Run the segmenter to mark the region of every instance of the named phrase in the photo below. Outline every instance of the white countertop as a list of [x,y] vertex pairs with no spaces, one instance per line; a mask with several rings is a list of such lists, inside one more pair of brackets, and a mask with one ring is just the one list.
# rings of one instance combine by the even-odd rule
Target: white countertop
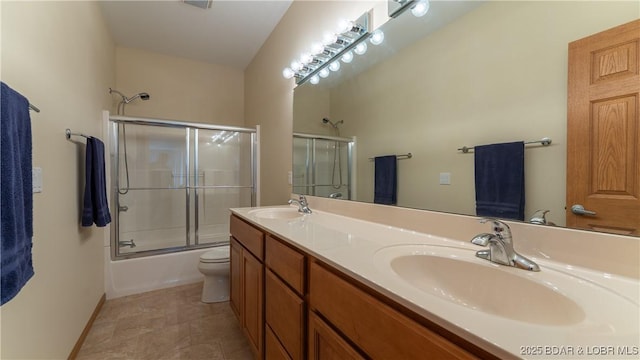
[[[286,209],[290,206],[231,209],[232,213],[271,233],[355,278],[426,318],[501,358],[556,359],[638,359],[640,346],[640,284],[639,280],[531,257],[542,268],[539,273],[494,264],[473,255],[480,248],[465,240],[451,239],[356,219],[316,210],[312,214],[289,220],[256,217],[254,209]],[[441,295],[418,289],[394,272],[388,265],[389,255],[398,249],[403,252],[403,244],[434,249],[442,257],[463,257],[464,261],[505,273],[500,275],[521,277],[523,282],[532,281],[574,302],[584,314],[578,320],[563,324],[533,323],[536,321],[517,320],[478,309],[455,299],[452,295],[447,293],[446,284],[442,284]],[[485,291],[493,291],[506,299],[515,298],[531,288],[517,289],[517,285],[497,286],[488,278],[486,287],[477,286]],[[537,311],[557,308],[558,302],[537,305]],[[489,306],[508,306],[520,311],[518,304],[506,303]],[[518,251],[518,239],[514,237],[514,248]],[[476,234],[470,232],[469,239]],[[463,278],[466,274],[456,274]]]

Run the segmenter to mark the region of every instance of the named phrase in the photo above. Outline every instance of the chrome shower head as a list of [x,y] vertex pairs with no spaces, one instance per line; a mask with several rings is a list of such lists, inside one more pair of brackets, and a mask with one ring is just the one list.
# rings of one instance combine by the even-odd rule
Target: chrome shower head
[[148,100],[150,99],[150,95],[148,93],[144,92],[140,93],[139,93],[130,98],[126,98],[124,101],[126,102],[124,103],[129,103],[134,100],[138,98],[139,98],[144,101]]
[[338,129],[338,125],[341,124],[345,123],[343,122],[345,121],[341,120],[335,123],[330,120],[327,118],[323,118],[322,121],[323,124],[327,124],[327,123],[331,125],[334,129]]
[[109,88],[109,93],[115,93],[121,96],[122,98],[122,102],[126,104],[127,104],[138,98],[142,99],[143,100],[148,100],[150,99],[150,95],[148,93],[144,92],[139,93],[129,98],[122,93],[117,90],[115,90],[111,88]]

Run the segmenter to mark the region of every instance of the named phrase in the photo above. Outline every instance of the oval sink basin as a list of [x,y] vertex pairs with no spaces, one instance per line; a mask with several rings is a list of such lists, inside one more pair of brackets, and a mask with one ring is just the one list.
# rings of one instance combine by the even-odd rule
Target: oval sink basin
[[297,208],[290,207],[292,208],[274,208],[258,209],[249,211],[248,214],[252,215],[258,218],[265,219],[279,219],[286,220],[295,219],[303,216],[303,214],[299,212]]
[[557,277],[564,275],[545,269],[538,273],[498,265],[475,257],[475,251],[449,247],[418,245],[405,245],[385,248],[378,251],[374,260],[379,267],[390,268],[402,281],[416,289],[465,307],[506,318],[535,324],[554,325],[570,325],[584,321],[585,313],[578,304],[560,292]]

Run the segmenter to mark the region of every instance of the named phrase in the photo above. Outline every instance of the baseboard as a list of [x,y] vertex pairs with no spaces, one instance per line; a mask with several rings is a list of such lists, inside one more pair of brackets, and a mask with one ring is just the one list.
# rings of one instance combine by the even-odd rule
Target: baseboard
[[98,303],[84,329],[71,352],[67,360],[74,360],[77,356],[91,328],[102,307],[106,300],[106,294],[103,294],[100,299]]

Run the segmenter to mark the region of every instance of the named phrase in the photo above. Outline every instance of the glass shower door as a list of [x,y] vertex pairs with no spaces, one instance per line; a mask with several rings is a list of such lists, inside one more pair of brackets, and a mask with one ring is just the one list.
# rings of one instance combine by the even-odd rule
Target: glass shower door
[[226,130],[217,130],[195,129],[194,159],[195,173],[193,187],[195,218],[195,225],[194,244],[199,245],[218,243],[229,243],[229,208],[252,206],[253,192],[252,150],[253,135],[249,133]]
[[130,124],[118,124],[118,146],[117,203],[117,224],[119,233],[118,254],[124,254],[185,246],[185,234],[187,230],[187,218],[185,210],[188,199],[188,136],[188,129]]

